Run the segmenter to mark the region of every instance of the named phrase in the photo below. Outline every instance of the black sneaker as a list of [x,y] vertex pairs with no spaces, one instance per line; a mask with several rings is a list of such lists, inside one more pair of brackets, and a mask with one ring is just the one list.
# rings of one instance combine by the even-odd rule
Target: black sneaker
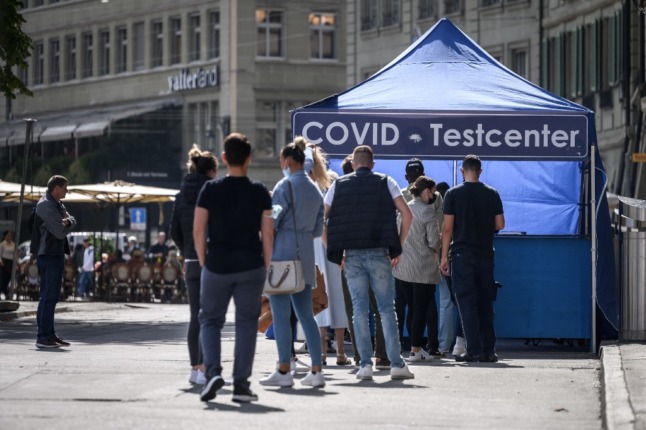
[[482,361],[485,362],[493,363],[498,362],[499,358],[498,358],[497,354],[493,353],[491,354],[484,354],[483,359]]
[[210,378],[204,386],[200,394],[200,400],[206,402],[215,398],[217,392],[224,384],[224,380],[219,374]]
[[43,338],[37,340],[36,345],[39,348],[57,348],[61,346],[61,345],[51,338]]
[[390,370],[391,366],[391,363],[389,359],[385,358],[377,358],[376,361],[376,369],[383,370]]
[[58,336],[54,336],[53,340],[58,344],[62,346],[69,346],[72,345],[68,342],[64,340]]
[[234,402],[243,403],[247,403],[258,400],[258,396],[254,393],[248,388],[243,388],[238,386],[234,386],[234,389],[232,399]]
[[466,353],[455,357],[456,362],[483,362],[483,356],[481,355],[473,355]]

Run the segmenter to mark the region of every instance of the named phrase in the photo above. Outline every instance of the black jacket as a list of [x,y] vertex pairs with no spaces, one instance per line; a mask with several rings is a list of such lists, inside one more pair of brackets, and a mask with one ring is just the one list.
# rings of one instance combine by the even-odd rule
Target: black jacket
[[205,175],[196,173],[188,173],[184,179],[180,191],[176,196],[172,216],[170,234],[172,239],[179,248],[186,259],[191,259],[195,260],[198,258],[194,247],[193,230],[193,224],[196,201],[204,183],[210,179]]

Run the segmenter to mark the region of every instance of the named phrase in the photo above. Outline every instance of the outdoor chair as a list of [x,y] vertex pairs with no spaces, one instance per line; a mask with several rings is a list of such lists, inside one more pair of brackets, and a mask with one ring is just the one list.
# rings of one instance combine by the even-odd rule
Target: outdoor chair
[[64,267],[63,287],[61,293],[61,300],[65,300],[70,297],[76,297],[76,274],[77,272],[71,262],[67,262]]
[[128,301],[131,296],[131,285],[130,280],[131,274],[129,266],[125,263],[117,263],[113,265],[111,272],[112,278],[111,286],[112,292],[112,298],[115,300],[121,300]]
[[153,285],[154,271],[152,266],[146,262],[136,267],[135,274],[135,281],[133,285],[132,296],[133,301],[144,302],[151,302],[153,298],[152,285]]

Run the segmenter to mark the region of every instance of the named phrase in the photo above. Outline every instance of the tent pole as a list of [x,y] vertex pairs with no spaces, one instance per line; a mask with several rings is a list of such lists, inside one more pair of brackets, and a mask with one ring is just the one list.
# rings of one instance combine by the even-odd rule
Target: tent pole
[[596,208],[596,165],[595,160],[596,152],[596,148],[593,144],[591,147],[591,242],[592,274],[592,282],[591,325],[591,352],[595,354],[597,350],[596,321],[597,280],[596,278],[597,242],[597,231]]

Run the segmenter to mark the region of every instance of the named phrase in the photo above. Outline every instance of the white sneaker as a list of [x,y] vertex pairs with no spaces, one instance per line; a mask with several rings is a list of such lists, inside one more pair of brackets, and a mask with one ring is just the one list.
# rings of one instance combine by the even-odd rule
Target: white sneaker
[[321,387],[325,386],[325,381],[323,372],[322,370],[316,373],[310,372],[301,380],[301,385],[315,387]]
[[453,349],[452,354],[454,356],[459,356],[465,353],[466,353],[466,345],[465,338],[463,337],[457,336],[456,339],[455,345]]
[[295,350],[296,353],[299,354],[304,354],[308,353],[307,341],[304,341],[301,347]]
[[282,374],[276,369],[272,374],[264,378],[259,381],[260,385],[269,386],[290,387],[294,385],[293,377],[290,373]]
[[402,367],[396,368],[398,367],[391,367],[391,379],[396,380],[412,379],[414,378],[414,374],[409,370],[407,364],[403,363]]
[[356,378],[360,380],[372,380],[373,378],[373,373],[372,366],[370,365],[363,365],[359,370],[356,375]]
[[407,359],[408,362],[412,362],[429,361],[433,359],[433,357],[427,353],[424,349],[420,349],[419,351],[415,352],[411,351],[408,358]]
[[203,371],[201,369],[197,371],[196,382],[196,384],[203,385],[207,383],[207,380]]
[[194,369],[191,369],[191,371],[189,379],[189,383],[193,384],[197,384],[197,378],[198,370]]

